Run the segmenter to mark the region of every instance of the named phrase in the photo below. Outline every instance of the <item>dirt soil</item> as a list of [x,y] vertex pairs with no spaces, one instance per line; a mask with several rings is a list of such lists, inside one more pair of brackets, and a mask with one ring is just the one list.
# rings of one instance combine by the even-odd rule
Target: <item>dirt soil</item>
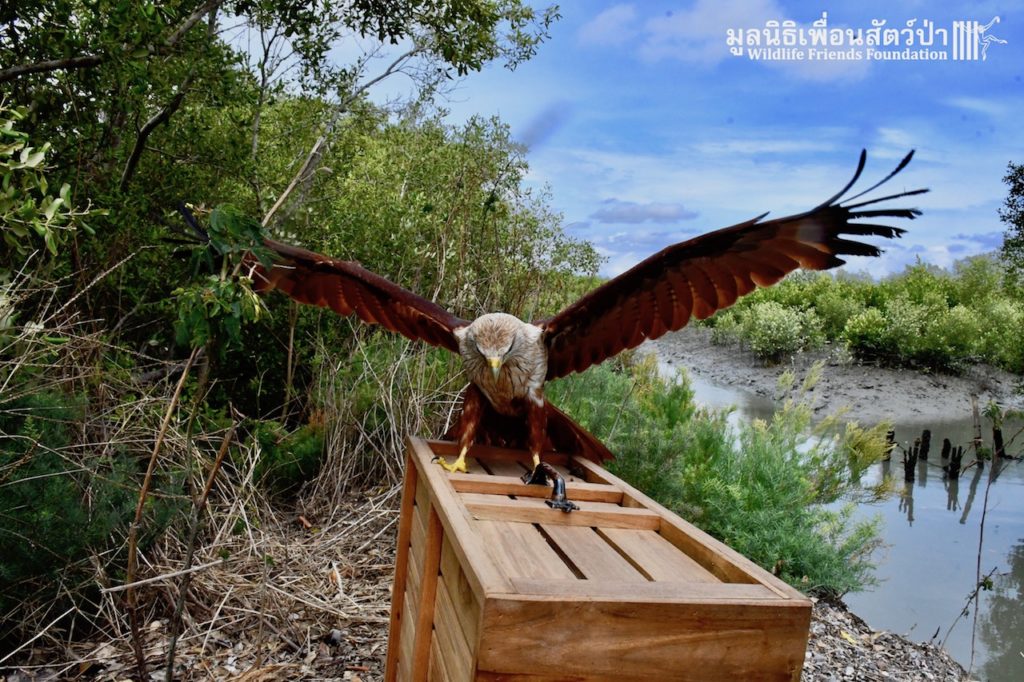
[[981,407],[994,400],[1007,408],[1024,409],[1024,396],[1014,391],[1021,383],[1021,378],[1002,370],[985,365],[973,365],[961,376],[880,367],[858,363],[833,346],[811,353],[802,353],[776,366],[766,366],[749,351],[734,344],[718,345],[712,343],[710,328],[689,327],[647,344],[641,349],[656,352],[662,361],[685,368],[693,375],[711,383],[770,399],[777,397],[777,380],[784,371],[793,370],[798,378],[803,377],[814,362],[825,362],[821,378],[811,393],[816,411],[823,414],[846,408],[847,419],[871,425],[886,419],[903,423],[930,422],[968,417],[971,412],[971,395],[977,396]]

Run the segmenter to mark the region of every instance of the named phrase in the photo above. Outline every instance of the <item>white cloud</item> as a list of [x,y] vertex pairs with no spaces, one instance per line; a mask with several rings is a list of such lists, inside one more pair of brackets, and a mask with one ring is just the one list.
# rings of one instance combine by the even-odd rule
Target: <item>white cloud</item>
[[636,224],[644,222],[674,223],[695,218],[699,215],[678,203],[666,203],[660,202],[640,203],[615,199],[607,199],[601,202],[601,207],[588,217],[600,223],[615,223]]
[[598,46],[616,46],[621,45],[634,38],[637,33],[635,8],[629,4],[619,4],[606,9],[581,27],[578,32],[577,37],[580,44]]
[[1003,103],[990,99],[962,96],[964,97],[957,97],[946,100],[947,105],[960,109],[993,117],[1000,117],[1007,111],[1006,107]]

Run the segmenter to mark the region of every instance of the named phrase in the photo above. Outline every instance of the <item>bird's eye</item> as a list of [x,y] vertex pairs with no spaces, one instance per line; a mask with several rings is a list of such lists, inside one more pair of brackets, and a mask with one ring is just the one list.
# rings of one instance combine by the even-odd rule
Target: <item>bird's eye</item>
[[515,340],[513,340],[506,349],[503,353],[503,356],[506,356],[511,352],[515,345]]

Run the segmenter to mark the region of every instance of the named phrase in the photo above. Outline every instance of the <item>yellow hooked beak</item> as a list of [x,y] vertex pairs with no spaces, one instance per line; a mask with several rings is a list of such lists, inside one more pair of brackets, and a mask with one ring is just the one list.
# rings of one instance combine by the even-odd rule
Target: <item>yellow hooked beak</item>
[[496,381],[500,374],[502,363],[502,358],[498,357],[488,357],[487,360],[492,370],[493,375]]

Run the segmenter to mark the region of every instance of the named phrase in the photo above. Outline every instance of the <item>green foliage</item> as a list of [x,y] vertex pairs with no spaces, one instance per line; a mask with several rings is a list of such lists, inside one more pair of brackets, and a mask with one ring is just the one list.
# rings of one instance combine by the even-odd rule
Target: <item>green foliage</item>
[[713,340],[721,343],[739,340],[764,359],[778,359],[786,354],[817,347],[824,341],[845,343],[856,358],[886,364],[958,372],[975,362],[987,362],[1017,373],[1024,372],[1024,351],[1018,337],[1024,306],[1017,289],[1007,279],[1005,264],[991,256],[976,256],[956,262],[951,272],[918,262],[900,274],[879,282],[821,273],[805,273],[787,278],[771,289],[760,289],[708,320],[713,329]]
[[867,431],[854,425],[841,427],[835,418],[812,425],[811,410],[801,396],[813,384],[814,376],[770,421],[729,427],[728,413],[695,409],[686,376],[668,386],[659,379],[652,362],[629,367],[603,365],[551,385],[548,395],[606,442],[617,458],[610,466],[619,475],[718,538],[804,591],[840,594],[873,584],[871,553],[878,544],[878,520],[855,521],[850,498],[864,493],[858,485],[865,468],[883,456],[885,424]]
[[763,360],[776,362],[787,356],[800,351],[819,347],[823,341],[822,323],[812,309],[801,314],[774,301],[757,302],[748,309],[741,322],[741,334],[751,350]]
[[284,424],[271,420],[257,421],[252,434],[253,441],[258,444],[259,457],[254,472],[256,480],[272,492],[279,493],[293,490],[316,474],[323,460],[324,442],[324,430],[321,424],[308,424],[289,432]]
[[1006,262],[1013,285],[1019,289],[1024,286],[1024,164],[1016,164],[1011,162],[1003,179],[1008,186],[1008,193],[1003,206],[999,210],[1000,220],[1007,226],[1001,251],[1002,255]]
[[0,259],[5,265],[0,267],[0,280],[11,274],[11,268],[42,245],[51,256],[58,255],[58,249],[79,226],[91,233],[91,229],[83,220],[91,211],[75,209],[71,197],[71,185],[64,183],[55,196],[49,193],[50,186],[46,176],[45,160],[51,146],[47,141],[37,148],[31,145],[28,134],[17,129],[14,125],[25,120],[26,114],[22,109],[9,109],[0,102],[0,236]]
[[175,339],[178,344],[196,347],[205,345],[215,338],[222,338],[231,344],[238,345],[242,344],[242,328],[244,323],[259,319],[263,304],[251,287],[251,281],[246,278],[226,279],[211,275],[201,282],[176,289],[172,292],[177,298],[178,319],[175,324]]
[[[92,583],[90,559],[118,548],[134,513],[135,493],[132,477],[137,473],[137,462],[120,452],[98,452],[86,459],[73,458],[84,407],[82,399],[51,392],[37,392],[11,402],[0,403],[0,622],[16,623],[9,619],[11,610],[30,597],[42,595],[55,598],[60,590],[66,595]],[[164,497],[153,501],[149,513],[154,520],[146,537],[151,540],[166,525],[175,506],[174,500]],[[0,639],[8,633],[0,626]]]

